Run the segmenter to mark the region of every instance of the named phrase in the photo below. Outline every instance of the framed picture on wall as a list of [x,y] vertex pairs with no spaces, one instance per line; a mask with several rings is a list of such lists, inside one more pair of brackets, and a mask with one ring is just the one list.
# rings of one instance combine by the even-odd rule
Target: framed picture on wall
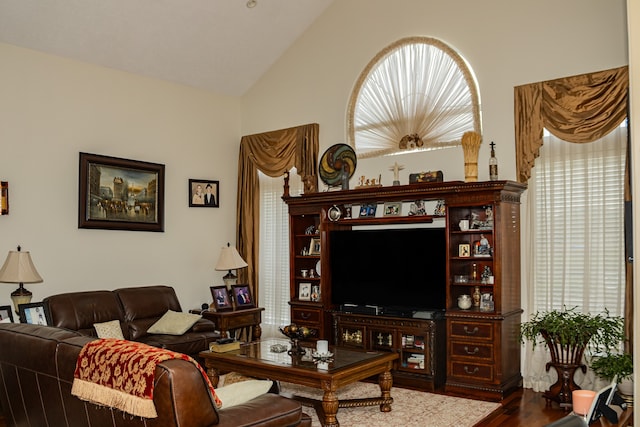
[[164,193],[165,165],[159,164],[80,152],[78,228],[130,230],[137,231],[164,231]]
[[196,179],[189,179],[189,207],[198,207],[219,208],[219,181]]

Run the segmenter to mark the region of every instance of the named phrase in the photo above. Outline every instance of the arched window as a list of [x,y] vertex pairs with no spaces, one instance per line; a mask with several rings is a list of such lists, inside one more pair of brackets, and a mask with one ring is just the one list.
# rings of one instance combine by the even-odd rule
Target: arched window
[[348,139],[359,157],[363,158],[412,151],[423,151],[459,145],[462,135],[467,131],[481,132],[480,109],[480,99],[476,81],[466,61],[448,45],[437,39],[426,37],[412,37],[400,40],[388,46],[375,56],[365,68],[356,83],[349,101],[347,123]]

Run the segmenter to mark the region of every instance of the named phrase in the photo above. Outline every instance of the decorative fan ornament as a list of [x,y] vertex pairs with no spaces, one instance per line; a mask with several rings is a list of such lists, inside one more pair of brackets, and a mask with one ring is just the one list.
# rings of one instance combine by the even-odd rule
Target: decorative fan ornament
[[[357,161],[356,155],[352,147],[346,144],[335,144],[327,149],[321,158],[319,168],[319,174],[322,181],[327,185],[331,187],[336,186],[341,186],[345,189],[348,189],[348,181],[354,174],[356,169]],[[346,181],[346,188],[344,184]]]

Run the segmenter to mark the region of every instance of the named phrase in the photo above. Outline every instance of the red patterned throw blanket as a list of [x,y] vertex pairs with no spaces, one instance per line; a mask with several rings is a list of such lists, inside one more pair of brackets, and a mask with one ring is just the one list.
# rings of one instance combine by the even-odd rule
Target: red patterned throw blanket
[[197,362],[187,355],[158,348],[137,342],[113,339],[99,339],[87,343],[80,352],[76,366],[72,388],[72,394],[83,400],[98,404],[116,408],[128,413],[145,418],[156,418],[157,414],[153,401],[153,393],[156,365],[166,360],[173,359],[180,359],[188,361],[194,364],[202,374],[214,400],[217,407],[222,406],[205,372]]

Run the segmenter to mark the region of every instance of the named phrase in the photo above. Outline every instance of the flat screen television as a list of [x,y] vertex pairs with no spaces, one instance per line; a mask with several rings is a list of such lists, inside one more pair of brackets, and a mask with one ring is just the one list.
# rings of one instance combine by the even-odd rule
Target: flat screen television
[[399,228],[393,229],[335,230],[330,235],[331,297],[332,303],[338,305],[351,304],[360,306],[369,305],[383,308],[383,313],[431,310],[443,311],[446,307],[446,233],[444,228]]

